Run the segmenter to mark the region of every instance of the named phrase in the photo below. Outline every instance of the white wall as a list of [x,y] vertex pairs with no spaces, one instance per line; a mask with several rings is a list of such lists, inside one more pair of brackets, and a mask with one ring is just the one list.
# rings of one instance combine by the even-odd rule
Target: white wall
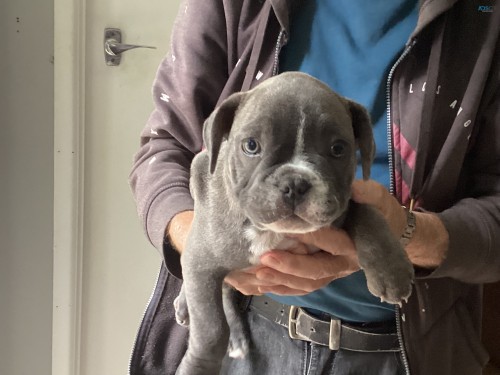
[[53,0],[0,0],[0,375],[48,375],[51,371],[52,299],[53,171]]

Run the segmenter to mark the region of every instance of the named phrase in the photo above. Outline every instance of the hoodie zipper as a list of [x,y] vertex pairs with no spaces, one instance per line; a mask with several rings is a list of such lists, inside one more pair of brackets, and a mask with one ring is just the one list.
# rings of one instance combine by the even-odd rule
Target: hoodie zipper
[[401,351],[401,357],[405,372],[406,375],[410,375],[410,369],[408,360],[407,355],[405,349],[403,337],[402,333],[401,320],[402,320],[401,309],[399,306],[396,306],[396,329],[397,333],[398,341]]
[[278,36],[278,37],[275,50],[274,59],[274,63],[273,67],[272,76],[278,75],[279,71],[279,56],[282,46],[282,40],[286,33],[284,30],[281,30]]
[[[394,196],[394,173],[392,128],[391,107],[391,99],[392,101],[391,92],[392,80],[396,69],[399,65],[408,55],[416,43],[416,39],[413,39],[406,47],[402,54],[394,64],[389,72],[387,80],[386,93],[387,115],[387,127],[388,153],[388,161],[390,173],[390,191]],[[401,313],[401,308],[397,306],[396,309],[396,326],[398,341],[401,351],[401,357],[405,372],[406,375],[410,375],[410,369],[403,338],[401,323],[402,316]]]
[[160,264],[160,268],[157,274],[156,280],[155,284],[145,308],[139,325],[136,333],[132,348],[131,354],[129,359],[128,372],[129,375],[131,374],[131,369],[132,365],[133,357],[136,351],[136,348],[140,330],[143,324],[152,301],[160,278],[162,266]]
[[407,46],[401,55],[392,67],[388,75],[386,89],[386,96],[387,118],[387,132],[388,154],[388,160],[390,175],[390,191],[394,196],[394,173],[393,150],[392,129],[391,106],[391,89],[393,76],[395,71],[398,66],[406,57],[410,52],[416,43],[416,39],[413,39]]

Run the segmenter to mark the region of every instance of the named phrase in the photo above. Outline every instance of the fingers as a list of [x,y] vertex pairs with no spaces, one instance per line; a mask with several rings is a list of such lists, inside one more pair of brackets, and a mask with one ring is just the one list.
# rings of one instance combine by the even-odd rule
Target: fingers
[[261,256],[261,263],[269,267],[260,268],[256,273],[256,278],[271,285],[258,287],[259,292],[264,293],[272,293],[284,295],[302,295],[312,292],[325,286],[333,280],[346,276],[360,269],[356,257],[344,256],[335,256],[323,251],[310,255],[300,255],[294,254],[284,251],[272,251]]
[[352,255],[356,252],[354,244],[352,240],[344,230],[332,227],[325,227],[316,231],[304,234],[297,235],[293,235],[293,237],[302,243],[312,245],[320,249],[333,255]]
[[[279,285],[283,285],[291,289],[300,290],[310,292],[324,286],[333,280],[350,274],[360,269],[356,256],[334,256],[323,251],[310,255],[299,255],[293,254],[283,251],[272,251],[265,254],[261,257],[262,264],[269,267],[260,269],[256,273],[256,277],[260,280]],[[261,291],[265,289],[260,288]]]
[[[285,275],[281,274],[277,271],[266,268],[261,268],[261,270],[259,275],[242,272],[233,272],[226,277],[225,281],[243,294],[246,295],[261,295],[264,293],[272,293],[282,295],[304,295],[325,285],[329,282],[325,281],[323,284],[316,282],[317,287],[312,286],[307,280],[297,278],[289,285],[299,286],[297,289],[286,285],[279,284],[280,280],[285,280],[289,279],[289,275]],[[270,271],[267,272],[261,272],[261,271],[266,269]]]
[[301,251],[284,251],[276,250],[268,252],[261,257],[261,264],[265,266],[255,271],[256,279],[269,284],[257,286],[259,293],[272,293],[284,295],[301,295],[309,293],[325,286],[331,281],[348,275],[360,269],[356,251],[353,243],[349,236],[342,230],[331,228],[327,228],[307,234],[294,236],[299,242],[301,247],[305,243],[315,246],[324,250],[311,254],[305,254]]
[[271,268],[264,268],[256,273],[256,278],[265,282],[275,283],[277,285],[269,286],[262,286],[258,287],[259,292],[264,293],[271,293],[283,295],[303,295],[312,292],[325,286],[331,282],[335,277],[330,276],[325,278],[315,279],[305,278],[283,273]]
[[271,293],[283,295],[303,295],[322,288],[335,279],[346,276],[360,269],[356,256],[334,256],[323,251],[310,255],[298,255],[284,251],[277,250],[265,254],[261,259],[263,266],[256,267],[242,271],[234,271],[224,278],[226,282],[245,295],[259,295],[263,293]]
[[[273,293],[283,295],[303,295],[323,287],[333,280],[346,276],[360,269],[356,252],[352,241],[344,231],[332,228],[326,228],[312,233],[294,236],[299,242],[292,251],[274,250],[268,252],[261,257],[261,266],[254,267],[249,269],[231,272],[226,278],[226,282],[245,295],[256,295],[264,293]],[[308,254],[307,246],[303,243],[313,245],[324,250],[312,254]]]
[[355,180],[352,185],[351,192],[351,196],[353,200],[359,203],[370,204],[380,209],[383,208],[386,195],[390,197],[390,194],[384,186],[380,184],[373,180]]
[[270,287],[259,287],[259,291],[262,293],[270,293],[278,295],[287,296],[302,296],[307,294],[311,292],[297,289],[293,289],[289,287],[282,285],[276,285],[278,286]]
[[227,283],[245,295],[259,295],[263,292],[259,291],[259,287],[269,287],[275,285],[275,283],[264,280],[261,280],[256,277],[255,273],[257,269],[262,267],[256,267],[251,269],[234,271],[230,273],[226,276],[225,281]]

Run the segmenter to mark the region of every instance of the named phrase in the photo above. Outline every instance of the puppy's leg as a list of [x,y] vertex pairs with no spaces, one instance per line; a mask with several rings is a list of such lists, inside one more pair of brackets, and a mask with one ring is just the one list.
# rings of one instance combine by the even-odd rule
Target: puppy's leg
[[230,329],[230,335],[228,352],[230,357],[235,358],[243,358],[248,354],[249,346],[242,314],[237,304],[236,291],[227,284],[224,283],[223,290],[223,297],[224,309]]
[[182,326],[187,327],[189,326],[189,316],[187,304],[184,291],[184,287],[182,287],[178,295],[173,302],[175,311],[175,318],[178,324]]
[[351,202],[348,215],[344,227],[354,241],[358,254],[359,262],[366,275],[368,288],[373,295],[380,297],[382,301],[394,304],[399,304],[410,296],[414,277],[414,269],[404,249],[397,238],[392,234],[387,223],[381,214],[372,206]]
[[[189,313],[189,337],[188,348],[175,375],[217,375],[220,370],[222,360],[227,350],[229,335],[229,328],[223,311],[222,292],[222,284],[225,273],[218,271],[214,271],[200,258],[192,256],[185,252],[189,249],[187,247],[181,259],[183,268],[184,290]],[[195,253],[199,254],[207,253],[202,250]]]

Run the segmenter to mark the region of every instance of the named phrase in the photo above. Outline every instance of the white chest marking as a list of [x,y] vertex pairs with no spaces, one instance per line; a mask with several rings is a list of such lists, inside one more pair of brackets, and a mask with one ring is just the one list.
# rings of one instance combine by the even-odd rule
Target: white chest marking
[[[252,265],[260,264],[260,257],[265,253],[271,250],[289,250],[293,253],[299,254],[304,254],[302,249],[299,253],[294,252],[294,248],[299,244],[296,239],[285,237],[282,233],[278,233],[270,231],[260,231],[252,227],[245,230],[245,236],[251,243],[249,250],[249,260]],[[313,245],[306,244],[306,250],[309,255],[321,250]]]
[[294,239],[286,238],[283,234],[270,231],[260,231],[250,226],[245,232],[245,236],[251,243],[249,250],[250,254],[250,262],[255,265],[260,263],[260,257],[266,252],[273,249],[285,250],[293,247],[298,242]]

